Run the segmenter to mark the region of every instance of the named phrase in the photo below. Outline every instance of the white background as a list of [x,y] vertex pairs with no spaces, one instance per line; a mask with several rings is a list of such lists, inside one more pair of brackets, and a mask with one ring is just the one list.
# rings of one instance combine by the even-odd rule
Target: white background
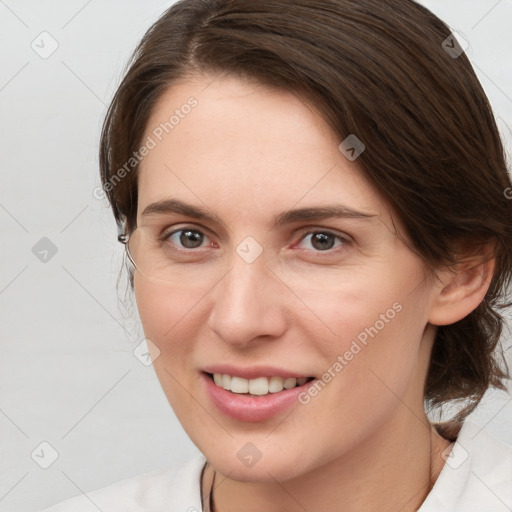
[[[1,156],[0,217],[1,226],[0,299],[1,316],[0,403],[0,510],[18,512],[39,510],[71,496],[102,487],[120,479],[188,460],[198,452],[175,418],[152,369],[141,364],[131,351],[143,338],[136,311],[123,308],[124,285],[115,290],[123,250],[116,240],[116,226],[105,201],[94,198],[92,190],[100,185],[97,162],[99,132],[106,109],[132,50],[149,26],[173,2],[153,0],[28,1],[0,0],[0,134]],[[512,0],[424,0],[424,4],[469,40],[468,54],[494,108],[508,151],[512,155]],[[512,444],[512,396],[491,390],[471,419],[493,435]],[[60,457],[47,469],[42,469],[30,456],[43,440],[53,445]],[[47,31],[60,45],[51,56],[43,60],[30,46],[42,31]],[[31,251],[41,237],[49,237],[58,252],[44,264]],[[507,350],[508,363],[512,365],[511,349]],[[503,345],[512,344],[508,336]]]

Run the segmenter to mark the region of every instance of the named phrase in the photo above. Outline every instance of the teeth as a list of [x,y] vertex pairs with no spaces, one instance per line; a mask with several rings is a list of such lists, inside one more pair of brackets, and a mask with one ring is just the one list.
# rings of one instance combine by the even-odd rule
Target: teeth
[[[247,382],[248,388],[249,393],[255,395],[265,395],[269,393],[269,383],[267,377],[262,377],[254,379],[246,380],[248,379],[238,378],[246,382]],[[236,390],[231,389],[231,391],[236,392]]]
[[222,387],[227,390],[230,390],[231,388],[231,376],[227,375],[228,374],[223,374],[222,377]]
[[[248,380],[238,377],[235,376],[231,378],[231,391],[237,393],[248,393],[250,385]],[[251,391],[252,394],[258,394],[252,391]]]
[[296,378],[289,378],[285,379],[276,376],[270,377],[261,377],[253,379],[246,379],[241,377],[215,373],[213,375],[214,384],[234,393],[243,394],[248,394],[259,396],[280,392],[284,389],[292,389],[298,385],[300,386],[306,383],[308,379],[306,377]]
[[274,393],[282,391],[284,386],[283,385],[283,379],[280,377],[272,377],[269,379],[269,383],[268,388],[269,392]]
[[283,387],[286,389],[290,389],[296,386],[297,380],[294,378],[286,378],[283,383]]

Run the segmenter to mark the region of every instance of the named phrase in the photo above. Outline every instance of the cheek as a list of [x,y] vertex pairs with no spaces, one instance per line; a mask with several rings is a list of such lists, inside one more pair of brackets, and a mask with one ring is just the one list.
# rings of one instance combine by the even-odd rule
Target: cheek
[[195,402],[191,400],[186,390],[191,390],[197,377],[195,373],[191,371],[191,365],[194,342],[197,335],[194,331],[195,326],[201,325],[193,315],[193,306],[198,303],[196,298],[191,296],[190,292],[175,287],[156,285],[135,276],[134,288],[137,305],[144,332],[145,338],[151,341],[157,348],[154,352],[158,354],[153,360],[153,367],[163,390],[173,410],[180,419],[184,419],[187,426],[195,423],[194,417],[202,417],[203,413],[200,409],[195,409]]
[[365,276],[359,275],[357,279],[345,281],[343,285],[325,295],[317,294],[309,296],[310,302],[331,332],[320,341],[317,337],[316,349],[324,363],[325,379],[334,382],[333,388],[339,388],[348,403],[356,404],[366,394],[368,398],[379,400],[379,392],[385,392],[386,387],[400,395],[405,390],[421,357],[420,348],[426,321],[428,307],[427,292],[423,286],[417,286],[423,279],[423,274],[417,264],[410,264],[404,259],[399,273],[387,272],[374,272]]
[[192,314],[193,307],[197,301],[189,289],[181,288],[174,285],[156,284],[144,279],[139,279],[137,273],[134,282],[134,288],[137,306],[146,338],[151,339],[163,351],[169,350],[175,345],[183,347],[184,343],[173,343],[183,330]]
[[[419,328],[414,308],[392,302],[388,303],[387,298],[383,303],[365,304],[366,308],[353,306],[347,311],[338,313],[338,338],[335,343],[323,344],[321,348],[321,358],[324,362],[323,371],[316,390],[309,388],[308,395],[301,397],[304,418],[317,418],[315,425],[306,423],[302,427],[307,433],[308,429],[316,445],[315,450],[326,458],[330,457],[333,446],[315,438],[319,423],[326,438],[339,439],[338,449],[340,453],[370,437],[393,414],[402,410],[411,386],[421,391],[415,378],[422,329]],[[339,433],[344,432],[343,441]],[[389,321],[382,320],[380,314]]]
[[[408,274],[407,279],[397,279],[383,272],[375,272],[371,275],[354,275],[331,283],[329,288],[314,291],[305,289],[295,290],[309,309],[307,316],[311,321],[310,326],[314,325],[318,326],[317,332],[322,334],[312,339],[318,348],[324,355],[341,354],[348,350],[358,351],[357,345],[363,348],[385,344],[387,352],[396,352],[407,339],[414,338],[423,331],[425,302],[422,297],[411,294],[412,284],[418,280],[418,276]],[[305,328],[305,321],[298,319],[298,324]]]
[[135,296],[145,338],[151,341],[157,348],[158,356],[153,361],[153,367],[164,389],[172,395],[180,389],[179,383],[186,385],[190,377],[190,361],[195,339],[197,335],[195,330],[200,323],[194,316],[194,306],[198,302],[191,293],[175,287],[156,285],[144,280],[135,278]]

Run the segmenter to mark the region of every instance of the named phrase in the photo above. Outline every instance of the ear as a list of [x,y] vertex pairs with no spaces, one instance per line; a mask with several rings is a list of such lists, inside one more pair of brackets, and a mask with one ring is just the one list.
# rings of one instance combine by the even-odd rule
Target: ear
[[472,312],[482,302],[489,287],[493,275],[495,264],[495,259],[492,255],[492,249],[489,245],[480,249],[478,253],[462,259],[454,266],[438,272],[438,285],[435,289],[435,295],[429,313],[428,322],[436,326],[452,324],[462,319]]

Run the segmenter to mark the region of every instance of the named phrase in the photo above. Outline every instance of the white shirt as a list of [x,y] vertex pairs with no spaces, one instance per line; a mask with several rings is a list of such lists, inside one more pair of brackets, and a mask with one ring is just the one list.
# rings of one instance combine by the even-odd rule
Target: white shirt
[[[451,451],[433,488],[420,508],[417,512],[512,512],[512,446],[491,436],[475,424],[465,421]],[[41,512],[132,512],[201,512],[200,485],[200,475],[206,460],[203,455],[199,455],[185,464],[154,471],[122,480],[110,485],[64,501]]]

